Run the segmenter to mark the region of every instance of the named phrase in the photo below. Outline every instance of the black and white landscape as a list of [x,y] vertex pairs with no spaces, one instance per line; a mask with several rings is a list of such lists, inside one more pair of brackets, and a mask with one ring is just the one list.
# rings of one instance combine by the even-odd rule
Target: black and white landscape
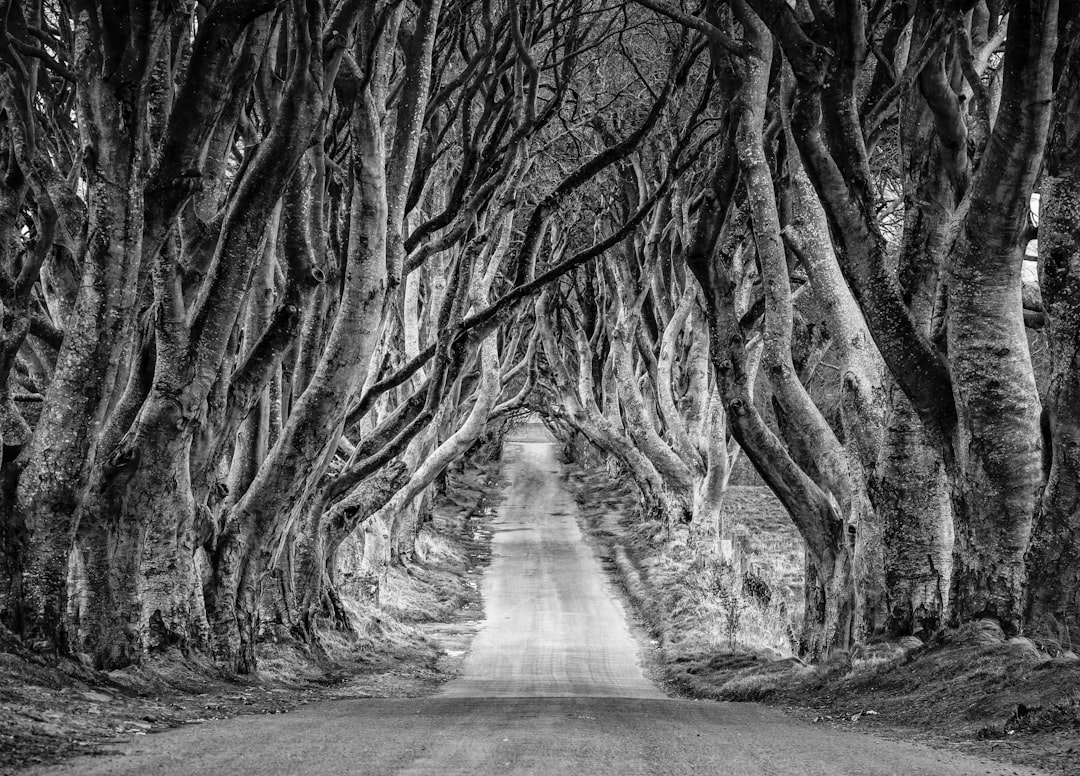
[[0,773],[82,774],[561,773],[905,774],[1080,773],[1080,2],[1050,0],[0,0]]

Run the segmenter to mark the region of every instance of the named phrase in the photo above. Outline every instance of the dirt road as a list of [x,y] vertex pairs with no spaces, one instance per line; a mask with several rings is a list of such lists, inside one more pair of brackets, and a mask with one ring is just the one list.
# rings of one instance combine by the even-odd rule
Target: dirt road
[[260,776],[361,774],[415,776],[613,775],[710,773],[737,776],[937,776],[1040,773],[920,747],[804,724],[757,705],[670,700],[643,676],[637,660],[637,648],[620,606],[575,525],[575,505],[561,483],[554,445],[540,442],[509,443],[504,472],[511,484],[495,525],[494,560],[483,581],[486,621],[475,640],[461,677],[434,697],[416,700],[357,700],[320,704],[287,715],[239,718],[142,737],[118,756],[82,759],[34,773],[69,776],[214,774],[218,776]]
[[644,678],[638,663],[638,645],[630,633],[623,611],[613,597],[597,560],[585,543],[575,519],[576,504],[561,482],[561,469],[550,444],[527,442],[508,445],[504,461],[504,473],[512,483],[493,527],[492,562],[484,577],[482,588],[486,622],[474,640],[461,677],[446,686],[442,695],[450,698],[519,697],[599,697],[664,698],[659,689]]

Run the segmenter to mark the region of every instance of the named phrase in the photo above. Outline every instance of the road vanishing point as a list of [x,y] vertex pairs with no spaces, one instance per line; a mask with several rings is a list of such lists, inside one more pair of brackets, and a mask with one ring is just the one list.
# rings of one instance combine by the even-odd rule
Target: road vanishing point
[[312,704],[289,714],[239,717],[142,736],[115,755],[76,758],[61,765],[30,771],[43,776],[340,776],[355,774],[386,776],[649,775],[709,774],[715,776],[976,776],[1042,773],[921,746],[804,723],[761,705],[673,699],[643,675],[637,643],[619,600],[577,525],[577,507],[564,485],[554,443],[518,440],[507,442],[502,471],[509,484],[493,526],[493,559],[482,580],[485,615],[460,675],[433,697],[414,699],[352,699]]

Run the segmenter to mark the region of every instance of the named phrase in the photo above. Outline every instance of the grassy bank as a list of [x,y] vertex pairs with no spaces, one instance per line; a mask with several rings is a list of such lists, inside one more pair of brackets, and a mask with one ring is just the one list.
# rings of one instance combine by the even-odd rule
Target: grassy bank
[[1007,639],[993,622],[979,622],[942,634],[927,645],[914,638],[862,646],[823,665],[807,665],[792,654],[792,636],[798,629],[803,559],[799,537],[782,508],[765,488],[735,488],[724,509],[733,544],[718,554],[709,541],[653,523],[642,523],[634,511],[634,495],[627,485],[600,472],[586,472],[570,466],[567,478],[582,508],[584,527],[653,639],[655,667],[674,692],[690,697],[762,702],[780,706],[808,721],[957,749],[997,760],[1041,767],[1055,774],[1080,774],[1080,661],[1073,652],[1051,656],[1025,638]]

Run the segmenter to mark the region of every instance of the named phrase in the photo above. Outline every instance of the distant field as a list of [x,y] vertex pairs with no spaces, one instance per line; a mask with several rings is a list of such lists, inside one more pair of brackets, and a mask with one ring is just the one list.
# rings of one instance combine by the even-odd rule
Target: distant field
[[736,557],[741,557],[745,570],[767,579],[774,587],[783,591],[790,610],[794,612],[801,608],[804,584],[804,544],[787,511],[778,499],[767,487],[745,486],[731,486],[725,499],[723,509],[725,532],[731,538],[736,549]]

